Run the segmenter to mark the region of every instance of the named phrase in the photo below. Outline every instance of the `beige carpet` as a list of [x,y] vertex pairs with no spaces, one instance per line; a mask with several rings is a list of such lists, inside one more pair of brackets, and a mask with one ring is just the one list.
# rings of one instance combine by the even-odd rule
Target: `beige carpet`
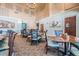
[[[44,47],[45,47],[45,42],[40,42],[38,45],[32,45],[30,44],[30,41],[28,41],[29,39],[27,40],[27,38],[22,38],[21,36],[16,36],[16,39],[15,39],[15,45],[14,45],[14,48],[15,48],[15,54],[16,56],[56,56],[57,55],[57,51],[55,51],[55,49],[52,49],[52,50],[48,51],[48,53],[47,54],[45,54],[45,48]],[[26,40],[27,40],[27,41]]]

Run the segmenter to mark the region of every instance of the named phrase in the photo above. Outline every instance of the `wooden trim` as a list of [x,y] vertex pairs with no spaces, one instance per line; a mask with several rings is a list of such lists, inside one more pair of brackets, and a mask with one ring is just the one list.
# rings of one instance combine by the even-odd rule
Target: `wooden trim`
[[79,5],[71,7],[70,8],[64,9],[64,11],[71,10],[75,8],[79,7]]

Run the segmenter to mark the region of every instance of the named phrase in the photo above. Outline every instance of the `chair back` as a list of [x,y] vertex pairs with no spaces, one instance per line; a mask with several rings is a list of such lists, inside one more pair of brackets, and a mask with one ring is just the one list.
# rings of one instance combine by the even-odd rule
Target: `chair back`
[[12,54],[12,50],[13,52],[12,47],[13,46],[12,43],[13,39],[12,41],[12,35],[13,35],[11,31],[12,30],[8,30],[8,34],[9,42],[8,41],[9,49],[9,56],[13,55]]
[[45,34],[46,45],[48,45],[47,35],[47,31],[46,29]]
[[17,34],[18,33],[13,33],[13,39],[15,39],[15,38]]
[[2,34],[2,30],[0,30],[0,34]]
[[9,37],[13,35],[14,31],[10,30],[7,30],[7,36]]
[[9,34],[8,38],[9,36],[9,42],[10,44],[8,45],[13,44],[10,42],[13,42],[17,33],[13,32],[15,31],[11,31],[7,34]]
[[32,41],[34,39],[38,39],[38,34],[36,30],[33,30],[31,33],[32,37]]
[[13,33],[12,40],[12,46],[14,46],[14,41],[17,34],[18,33]]
[[55,30],[55,34],[56,36],[60,36],[63,32],[63,30]]
[[14,31],[10,30],[8,30],[9,37],[8,35],[9,41],[8,43],[9,47],[9,56],[11,56],[13,51],[14,41],[16,35]]

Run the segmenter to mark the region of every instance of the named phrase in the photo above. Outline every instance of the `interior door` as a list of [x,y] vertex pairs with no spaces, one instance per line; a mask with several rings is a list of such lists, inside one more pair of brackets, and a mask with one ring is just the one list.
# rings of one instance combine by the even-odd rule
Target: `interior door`
[[68,33],[70,35],[76,36],[76,16],[71,16],[73,17],[69,17],[65,18],[65,33]]

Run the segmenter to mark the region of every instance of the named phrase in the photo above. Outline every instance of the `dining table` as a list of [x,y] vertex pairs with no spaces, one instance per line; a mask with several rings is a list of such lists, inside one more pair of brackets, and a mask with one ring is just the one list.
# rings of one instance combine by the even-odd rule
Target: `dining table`
[[75,36],[69,35],[66,36],[62,35],[58,37],[54,35],[48,35],[48,38],[52,40],[52,41],[64,43],[64,55],[67,55],[67,51],[68,47],[67,44],[72,43],[79,42],[79,38]]

